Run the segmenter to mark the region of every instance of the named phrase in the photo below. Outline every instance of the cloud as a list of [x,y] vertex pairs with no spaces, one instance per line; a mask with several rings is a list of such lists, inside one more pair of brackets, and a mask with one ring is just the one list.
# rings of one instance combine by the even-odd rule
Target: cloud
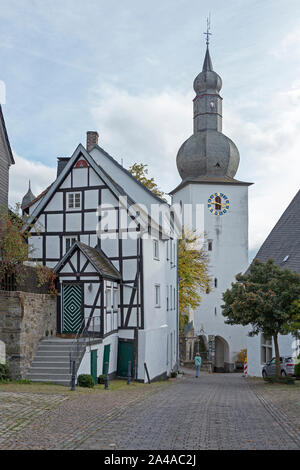
[[[296,81],[285,91],[280,91],[272,95],[271,99],[264,102],[257,101],[233,103],[227,102],[224,111],[224,133],[235,141],[240,151],[241,161],[237,179],[254,182],[249,191],[249,244],[252,256],[263,242],[299,188],[300,160],[299,156],[300,150],[300,85]],[[193,94],[170,89],[157,93],[131,94],[115,85],[108,85],[99,87],[90,106],[96,128],[100,135],[100,145],[107,151],[127,168],[136,161],[148,164],[149,176],[153,176],[161,189],[169,193],[180,181],[176,166],[176,157],[179,146],[192,134],[192,102]],[[21,200],[28,188],[28,180],[31,179],[32,189],[36,195],[48,186],[56,177],[56,169],[40,163],[36,163],[16,155],[16,165],[11,167],[10,180],[10,197],[11,203]]]
[[16,203],[21,203],[23,196],[27,193],[28,189],[29,179],[31,182],[31,189],[34,195],[37,196],[56,179],[56,169],[45,165],[39,162],[31,161],[14,153],[15,165],[10,167],[9,182],[9,205],[14,208]]
[[[249,190],[249,245],[252,252],[259,248],[299,188],[300,160],[299,156],[300,144],[300,109],[299,105],[300,95],[300,85],[294,82],[286,91],[274,93],[269,101],[264,102],[258,101],[240,101],[238,107],[234,110],[235,104],[227,103],[224,112],[224,132],[236,142],[240,150],[241,156],[240,168],[236,178],[256,183]],[[124,159],[124,166],[128,167],[135,161],[149,164],[149,171],[163,190],[167,192],[174,188],[180,181],[176,167],[176,155],[180,146],[192,132],[192,93],[185,93],[180,91],[168,90],[158,93],[134,95],[112,86],[99,88],[98,104],[92,110],[97,126],[100,130],[100,144],[118,160]],[[248,118],[249,107],[253,120]]]
[[174,188],[180,179],[176,169],[176,155],[180,146],[189,136],[192,132],[192,94],[185,94],[178,91],[168,90],[158,93],[152,93],[136,95],[132,94],[113,86],[101,86],[98,93],[97,105],[93,106],[92,111],[96,125],[100,132],[100,144],[120,162],[122,158],[127,169],[133,162],[141,162],[149,164],[149,172],[163,189],[167,192]]

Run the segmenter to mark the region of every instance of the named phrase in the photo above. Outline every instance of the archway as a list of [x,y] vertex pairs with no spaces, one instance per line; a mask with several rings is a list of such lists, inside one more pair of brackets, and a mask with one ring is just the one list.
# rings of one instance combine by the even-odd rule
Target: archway
[[226,340],[220,336],[216,336],[215,339],[215,371],[218,372],[228,372],[230,371],[229,360],[229,346]]

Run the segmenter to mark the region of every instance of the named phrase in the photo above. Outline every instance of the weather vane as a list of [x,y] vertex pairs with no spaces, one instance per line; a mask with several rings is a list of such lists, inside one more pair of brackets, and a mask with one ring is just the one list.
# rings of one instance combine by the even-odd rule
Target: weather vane
[[209,44],[209,37],[212,33],[210,31],[210,27],[211,23],[210,12],[209,15],[207,19],[207,31],[203,34],[206,35],[206,43],[208,47]]

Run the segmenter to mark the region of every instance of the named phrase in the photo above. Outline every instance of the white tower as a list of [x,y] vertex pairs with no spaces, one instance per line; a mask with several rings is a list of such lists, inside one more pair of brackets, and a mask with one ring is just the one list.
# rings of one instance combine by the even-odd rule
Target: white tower
[[[235,179],[240,157],[236,144],[222,133],[222,99],[219,93],[222,86],[222,79],[213,69],[207,41],[207,48],[202,71],[194,80],[194,89],[196,93],[194,100],[194,134],[180,146],[177,157],[177,166],[182,182],[171,193],[174,203],[181,203],[184,212],[185,204],[192,204],[193,216],[192,229],[205,232],[205,247],[208,251],[210,275],[212,279],[212,290],[208,293],[201,293],[202,300],[200,305],[191,315],[196,335],[203,335],[207,341],[216,371],[230,371],[234,368],[237,352],[246,347],[247,329],[243,327],[226,325],[222,313],[222,293],[231,286],[236,274],[246,270],[248,263],[248,187],[251,183],[242,182]],[[201,204],[204,221],[201,227],[196,224],[196,212]]]

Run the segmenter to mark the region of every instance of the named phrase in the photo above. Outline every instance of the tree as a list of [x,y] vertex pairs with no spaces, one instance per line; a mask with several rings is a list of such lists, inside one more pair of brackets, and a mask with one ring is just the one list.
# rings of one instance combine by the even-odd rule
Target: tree
[[197,243],[197,236],[195,233],[184,230],[182,237],[178,242],[178,266],[179,288],[179,301],[180,323],[180,329],[182,329],[188,320],[188,314],[190,309],[194,309],[200,304],[201,300],[200,291],[210,291],[210,278],[208,272],[208,258],[207,254],[203,248],[199,250],[196,245]]
[[[204,249],[199,250],[196,246],[197,242],[197,235],[185,228],[182,233],[182,237],[178,242],[178,266],[179,288],[179,301],[180,323],[180,329],[183,330],[184,326],[188,321],[189,313],[189,309],[194,309],[200,304],[201,300],[200,291],[210,291],[210,278],[208,274],[208,257]],[[153,178],[147,178],[148,171],[146,164],[136,163],[129,168],[130,173],[132,174],[151,191],[162,198],[165,193],[159,190]]]
[[282,270],[277,266],[273,260],[269,259],[266,263],[256,260],[253,261],[249,269],[249,273],[243,275],[239,273],[236,277],[236,282],[232,284],[232,289],[227,289],[223,296],[224,303],[223,307],[223,315],[228,319],[224,322],[231,325],[251,325],[252,329],[248,336],[253,336],[262,333],[266,336],[273,338],[275,350],[276,362],[276,375],[280,376],[280,357],[278,343],[278,334],[284,335],[292,332],[295,325],[296,320],[300,321],[300,275],[287,269]]
[[[1,227],[0,240],[0,286],[5,283],[5,279],[10,278],[16,285],[20,286],[25,278],[29,275],[28,268],[23,264],[28,260],[29,256],[32,252],[27,242],[30,235],[30,230],[34,227],[36,233],[38,233],[38,225],[27,225],[25,230],[21,231],[24,225],[24,220],[18,214],[18,205],[15,211],[6,209],[5,207],[0,207],[0,223]],[[37,264],[36,268],[37,282],[39,287],[47,283],[49,286],[49,293],[54,296],[56,295],[55,281],[56,275],[54,271],[48,267]]]
[[129,172],[139,181],[143,184],[152,192],[156,195],[163,199],[165,202],[166,200],[162,197],[165,193],[160,190],[155,182],[153,177],[151,178],[147,177],[148,173],[147,164],[139,163],[135,163],[129,168]]

